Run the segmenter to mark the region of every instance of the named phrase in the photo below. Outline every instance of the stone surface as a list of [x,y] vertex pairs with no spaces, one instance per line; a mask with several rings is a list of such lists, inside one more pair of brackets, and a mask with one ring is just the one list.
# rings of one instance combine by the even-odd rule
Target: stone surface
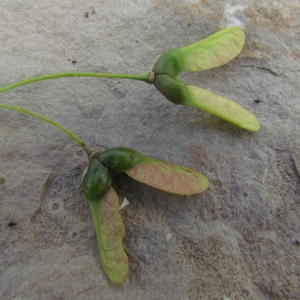
[[[104,149],[119,146],[126,146],[153,157],[192,168],[205,174],[211,181],[209,189],[200,195],[185,197],[168,194],[143,185],[123,175],[115,175],[114,186],[121,200],[125,197],[131,202],[122,212],[126,233],[124,244],[130,260],[130,272],[127,281],[118,287],[108,281],[101,266],[95,234],[89,209],[81,191],[81,176],[87,160],[78,146],[64,134],[47,124],[16,112],[0,111],[0,299],[225,299],[299,299],[300,229],[300,120],[299,74],[300,70],[300,9],[298,0],[284,1],[235,1],[177,0],[137,1],[133,0],[105,1],[90,0],[36,1],[0,0],[0,46],[1,86],[31,77],[66,71],[78,71],[143,74],[149,71],[160,54],[166,49],[188,45],[228,26],[237,25],[244,29],[247,41],[240,55],[227,65],[200,73],[180,75],[186,82],[213,91],[238,102],[258,117],[263,128],[256,133],[250,133],[204,112],[170,103],[151,86],[141,82],[87,78],[66,78],[34,83],[1,94],[1,103],[25,107],[60,122],[78,135],[92,147]],[[10,221],[17,222],[16,226],[8,227]]]

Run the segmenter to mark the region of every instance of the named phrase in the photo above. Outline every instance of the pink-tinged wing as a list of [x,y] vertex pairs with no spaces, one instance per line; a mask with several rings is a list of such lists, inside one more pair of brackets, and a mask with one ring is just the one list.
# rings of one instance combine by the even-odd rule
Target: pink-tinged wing
[[240,52],[244,44],[245,40],[245,34],[240,28],[236,27],[232,27],[220,31],[198,42],[180,49],[184,57],[184,63],[181,71],[186,71],[193,72],[205,70],[220,66],[228,62],[237,56]]
[[102,198],[98,201],[88,201],[92,212],[97,235],[100,253],[100,256],[104,270],[111,281],[116,284],[121,284],[126,280],[128,273],[128,258],[123,248],[122,241],[125,234],[124,226],[119,211],[119,206],[118,197],[115,191],[110,187]]
[[190,195],[200,193],[207,189],[209,182],[207,178],[200,173],[193,170],[182,167],[168,163],[164,162],[141,155],[140,162],[133,167],[129,169],[124,171],[128,175],[136,180],[161,190],[172,193],[183,195]]
[[186,106],[187,105],[206,111],[210,113],[226,120],[242,128],[252,131],[258,131],[260,128],[260,124],[256,116],[235,102],[233,101],[213,93],[207,90],[192,86],[187,85],[188,93],[189,91],[190,96],[186,102]]

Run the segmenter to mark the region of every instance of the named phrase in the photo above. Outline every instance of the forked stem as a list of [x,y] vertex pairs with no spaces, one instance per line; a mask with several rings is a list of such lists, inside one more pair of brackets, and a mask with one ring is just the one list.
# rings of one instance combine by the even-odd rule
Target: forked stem
[[71,138],[79,144],[83,149],[86,153],[88,155],[92,154],[93,152],[82,140],[73,133],[66,128],[60,124],[46,117],[26,109],[18,107],[2,104],[0,104],[0,108],[2,108],[20,112],[34,117],[42,120],[55,126],[64,132]]
[[47,75],[42,76],[28,79],[11,84],[6,86],[2,88],[0,88],[0,93],[19,86],[39,81],[58,78],[65,77],[94,77],[118,79],[127,79],[143,81],[148,83],[152,83],[152,72],[147,73],[149,74],[141,75],[137,75],[115,74],[95,73],[75,72],[67,72],[63,73],[59,73]]

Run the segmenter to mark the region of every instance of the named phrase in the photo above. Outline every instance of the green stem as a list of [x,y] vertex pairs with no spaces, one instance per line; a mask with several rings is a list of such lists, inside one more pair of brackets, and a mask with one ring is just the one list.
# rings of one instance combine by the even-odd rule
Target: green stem
[[62,130],[64,132],[81,146],[88,156],[89,155],[93,152],[79,137],[76,136],[76,135],[60,124],[48,118],[33,112],[29,110],[27,110],[23,108],[13,106],[2,104],[0,104],[0,108],[2,108],[17,111],[35,117],[51,124]]
[[47,75],[28,79],[18,82],[9,85],[2,88],[0,88],[0,93],[5,91],[16,87],[34,82],[45,80],[58,78],[65,77],[92,77],[111,78],[129,79],[143,81],[150,83],[151,83],[151,73],[149,72],[148,74],[142,75],[137,75],[115,74],[111,74],[95,73],[73,72],[66,72],[64,73],[60,73]]

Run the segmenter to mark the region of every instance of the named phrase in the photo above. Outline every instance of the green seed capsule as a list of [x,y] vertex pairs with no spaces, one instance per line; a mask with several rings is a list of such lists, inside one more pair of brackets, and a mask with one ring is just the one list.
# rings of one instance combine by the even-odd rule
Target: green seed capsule
[[111,181],[111,177],[107,168],[103,166],[97,157],[90,160],[87,171],[84,175],[83,180],[83,191],[85,196],[88,201],[92,214],[98,241],[100,256],[104,269],[110,280],[116,284],[123,283],[126,279],[128,272],[128,258],[123,247],[122,242],[125,232],[123,223],[119,211],[118,195],[117,195],[110,185]]
[[181,72],[183,64],[184,64],[184,58],[181,51],[178,49],[172,49],[165,52],[159,57],[154,66],[152,71],[157,75],[164,74],[169,75],[170,77],[174,78]]
[[172,78],[166,75],[156,75],[153,83],[155,86],[167,99],[175,104],[179,104],[183,105],[187,104],[185,102],[190,96],[186,86],[184,82],[181,81],[174,78]]
[[120,147],[116,148],[110,149],[100,153],[98,157],[100,161],[104,166],[113,171],[121,172],[128,169],[132,167],[137,163],[139,158],[139,154],[135,151],[131,149],[123,147]]
[[111,182],[111,176],[107,168],[102,165],[98,158],[93,158],[89,163],[87,171],[84,176],[83,179],[83,192],[85,197],[88,201],[93,200],[99,200],[105,193],[109,187]]

